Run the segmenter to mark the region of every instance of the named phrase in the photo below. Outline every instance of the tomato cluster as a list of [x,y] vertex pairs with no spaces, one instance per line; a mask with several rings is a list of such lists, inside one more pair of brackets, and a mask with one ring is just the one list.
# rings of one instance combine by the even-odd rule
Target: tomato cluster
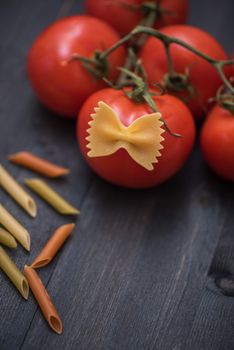
[[[201,133],[201,150],[209,166],[218,174],[228,180],[234,181],[234,116],[231,108],[227,109],[217,105],[212,108],[210,101],[214,98],[223,81],[215,66],[195,53],[198,51],[214,60],[227,60],[228,57],[220,43],[208,33],[200,29],[185,24],[188,8],[188,0],[146,0],[99,0],[85,0],[88,15],[78,15],[57,20],[38,36],[30,49],[27,62],[28,76],[35,93],[43,104],[59,115],[71,118],[77,118],[77,137],[81,152],[89,165],[98,175],[115,184],[135,188],[144,188],[162,183],[179,171],[188,157],[194,145],[196,129],[194,120],[202,119],[207,115]],[[133,86],[120,89],[108,87],[109,82],[117,82],[120,72],[118,68],[124,66],[127,55],[127,48],[123,45],[114,50],[108,56],[102,55],[111,47],[139,24],[146,24],[153,19],[151,26],[158,29],[163,34],[181,40],[195,50],[190,50],[177,43],[170,44],[169,51],[165,50],[165,42],[150,35],[136,52],[145,71],[144,77],[148,95],[134,96]],[[134,122],[141,117],[143,128],[146,123],[143,118],[157,112],[160,113],[163,131],[163,140],[152,170],[146,169],[136,161],[127,150],[126,142],[129,142],[131,149],[135,147],[141,158],[141,143],[147,159],[147,147],[143,136],[135,136],[139,131]],[[106,138],[114,138],[114,152],[108,153],[105,147],[103,153],[93,157],[89,156],[89,129],[100,102],[105,103],[115,114],[119,122],[113,121],[116,126],[115,134],[112,133],[112,126],[98,125],[99,134],[104,133]],[[228,79],[233,75],[234,67],[226,64],[223,68],[223,74]],[[128,141],[121,139],[121,131],[133,126]],[[167,88],[167,93],[160,96],[154,87],[157,83]],[[132,144],[131,137],[139,137],[138,144]],[[168,51],[171,57],[171,65],[168,61]],[[151,103],[156,107],[155,111]]]

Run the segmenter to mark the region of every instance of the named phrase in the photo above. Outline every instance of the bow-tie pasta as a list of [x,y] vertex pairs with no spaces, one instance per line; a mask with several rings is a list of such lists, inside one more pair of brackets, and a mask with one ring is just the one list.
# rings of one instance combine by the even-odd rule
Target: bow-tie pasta
[[154,113],[145,115],[135,120],[128,126],[123,125],[113,109],[104,102],[100,101],[97,108],[95,108],[95,113],[91,115],[92,119],[89,123],[90,128],[87,131],[89,135],[86,139],[89,141],[87,147],[91,150],[87,153],[89,157],[94,157],[107,156],[113,154],[121,148],[124,148],[132,158],[132,159],[147,170],[152,171],[154,168],[153,164],[158,162],[157,157],[161,156],[160,150],[163,148],[162,141],[165,139],[160,135],[166,131],[162,128],[161,113]]

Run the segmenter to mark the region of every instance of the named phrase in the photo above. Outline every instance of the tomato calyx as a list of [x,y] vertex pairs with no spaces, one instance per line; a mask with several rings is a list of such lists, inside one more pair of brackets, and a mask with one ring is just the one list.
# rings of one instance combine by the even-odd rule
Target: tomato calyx
[[173,71],[173,72],[165,74],[163,80],[163,85],[167,91],[172,92],[183,92],[187,93],[187,96],[183,98],[187,103],[196,93],[196,92],[195,88],[191,82],[190,77],[189,68],[186,68],[185,72],[184,74],[176,72]]
[[[155,84],[159,91],[158,93],[150,91],[147,82],[146,84],[145,73],[140,61],[138,60],[135,65],[135,72],[132,71],[123,67],[118,68],[125,76],[125,80],[124,80],[118,84],[114,84],[104,77],[104,81],[111,87],[119,90],[121,89],[128,98],[136,103],[147,103],[151,109],[155,113],[159,113],[155,102],[152,97],[156,95],[159,96],[165,94],[165,89],[159,84]],[[163,124],[166,131],[172,136],[177,137],[181,137],[181,135],[170,130],[170,129],[162,116],[160,119]]]
[[[154,27],[155,23],[162,21],[165,14],[172,17],[175,17],[176,15],[173,11],[166,9],[161,6],[161,0],[157,0],[153,2],[151,1],[145,1],[139,5],[137,5],[125,4],[125,6],[131,10],[138,11],[142,13],[144,18],[140,21],[139,26],[142,26],[150,28]],[[134,48],[137,53],[144,43],[146,39],[146,35],[142,34],[142,35],[136,37],[135,40],[133,39],[131,44]]]
[[[230,80],[224,75],[223,71],[223,67],[225,64],[225,62],[216,62],[214,65],[219,74],[223,81],[224,85],[221,86],[217,91],[215,99],[218,104],[223,108],[234,114],[234,93],[233,78],[232,76]],[[234,64],[234,60],[230,60],[229,63]]]
[[107,57],[102,57],[102,52],[97,50],[94,53],[93,59],[95,63],[95,68],[99,77],[103,78],[104,77],[108,75],[109,71],[109,62]]
[[216,95],[215,100],[221,107],[229,111],[234,117],[234,94],[233,94],[226,89],[225,86],[221,86],[218,90]]
[[80,54],[74,53],[67,61],[63,61],[62,64],[63,65],[69,64],[75,61],[77,61],[81,62],[84,67],[94,78],[98,80],[108,76],[109,70],[109,61],[107,56],[103,56],[103,55],[102,51],[97,50],[93,53],[93,57],[89,58],[84,56],[78,55]]
[[[173,11],[166,9],[160,5],[161,1],[159,0],[154,1],[156,2],[149,1],[145,1],[139,5],[128,4],[123,2],[122,5],[126,8],[132,11],[140,11],[144,16],[143,20],[141,21],[141,25],[148,26],[150,27],[154,25],[155,22],[162,19],[163,15],[166,14],[170,16],[174,17],[177,15]],[[153,18],[153,22],[152,20],[150,24],[148,24],[149,20],[149,18]]]
[[170,16],[175,17],[176,14],[173,11],[163,8],[160,3],[161,1],[160,0],[153,2],[147,1],[143,2],[139,7],[142,12],[143,12],[145,16],[149,15],[149,13],[154,12],[155,14],[155,21],[156,21],[162,18],[164,13],[165,14],[170,15]]

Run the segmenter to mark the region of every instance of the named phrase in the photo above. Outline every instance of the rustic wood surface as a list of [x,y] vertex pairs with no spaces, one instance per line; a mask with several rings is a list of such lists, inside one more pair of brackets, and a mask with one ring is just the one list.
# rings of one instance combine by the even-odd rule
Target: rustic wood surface
[[[78,0],[52,0],[48,1],[12,0],[1,0],[0,8],[0,160],[22,183],[25,178],[33,176],[31,172],[9,164],[6,159],[7,154],[26,149],[71,168],[72,172],[67,179],[50,181],[57,189],[82,210],[75,231],[53,262],[46,268],[40,270],[40,275],[55,303],[63,320],[64,332],[59,336],[50,331],[32,295],[26,303],[0,271],[0,350],[31,349],[137,350],[148,349],[176,350],[180,349],[215,350],[234,350],[234,200],[234,186],[219,179],[209,171],[203,161],[197,145],[191,157],[181,172],[168,182],[154,189],[145,191],[132,191],[111,186],[92,174],[81,158],[76,142],[74,122],[55,117],[37,102],[26,78],[25,63],[28,49],[40,31],[58,17],[82,11],[82,2]],[[1,190],[1,201],[30,231],[32,239],[32,248],[29,255],[20,247],[9,253],[20,268],[33,260],[54,230],[61,224],[76,220],[58,215],[42,201],[36,197],[39,213],[35,220],[31,219]],[[191,0],[189,22],[209,31],[219,39],[230,53],[233,48],[234,29],[233,24],[234,2],[230,0],[205,1]]]

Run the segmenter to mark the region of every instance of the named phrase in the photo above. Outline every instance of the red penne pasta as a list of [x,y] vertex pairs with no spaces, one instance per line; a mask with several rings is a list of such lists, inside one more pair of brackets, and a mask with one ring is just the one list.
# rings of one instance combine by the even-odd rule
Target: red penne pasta
[[67,174],[71,171],[67,168],[62,167],[54,164],[34,155],[30,152],[22,151],[9,156],[8,159],[12,162],[32,170],[45,176],[53,178],[62,176]]
[[60,334],[62,333],[62,322],[55,307],[52,302],[41,280],[34,269],[26,265],[25,264],[24,270],[24,274],[27,280],[31,290],[35,297],[45,318],[49,324],[52,329],[57,333]]
[[31,265],[31,267],[35,268],[39,268],[45,266],[49,264],[65,241],[70,235],[75,226],[75,224],[71,223],[73,224],[67,224],[60,226],[46,244],[42,250],[39,254],[35,259]]

